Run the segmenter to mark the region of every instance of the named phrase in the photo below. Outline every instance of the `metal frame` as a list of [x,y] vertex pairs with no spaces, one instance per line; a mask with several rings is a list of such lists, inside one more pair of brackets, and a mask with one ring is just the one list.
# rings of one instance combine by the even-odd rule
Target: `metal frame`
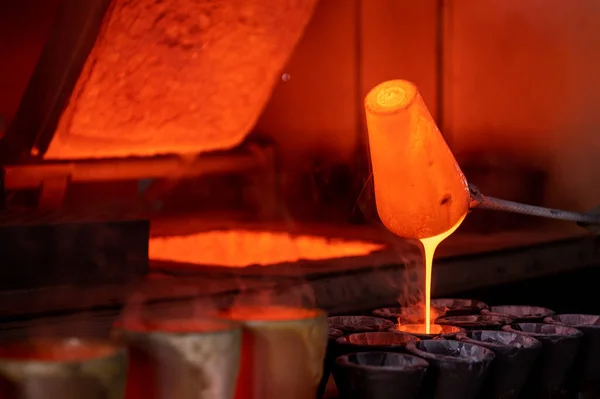
[[[291,277],[268,273],[266,269],[254,277],[235,275],[236,270],[228,269],[232,274],[228,276],[214,270],[205,270],[189,277],[151,279],[140,285],[99,285],[86,287],[86,297],[81,297],[81,287],[68,287],[0,293],[0,319],[47,316],[74,313],[93,309],[118,310],[133,292],[148,292],[147,299],[157,303],[172,303],[174,307],[197,299],[200,294],[211,297],[215,304],[228,305],[242,289],[288,289],[294,282],[309,283],[313,290],[317,304],[331,313],[356,312],[396,304],[407,274],[402,263],[390,263],[374,266],[370,257],[364,257],[360,267],[349,267],[346,259],[331,260],[340,267],[328,267],[328,262],[312,262],[315,266],[312,271]],[[469,290],[479,289],[536,277],[600,266],[600,240],[592,235],[497,251],[487,251],[471,255],[447,257],[436,263],[436,282],[433,292],[434,296],[446,296]],[[351,258],[352,263],[359,263],[359,259]]]
[[168,155],[148,157],[115,158],[45,161],[38,161],[5,166],[3,170],[4,176],[4,188],[8,191],[31,190],[41,190],[39,207],[54,209],[60,207],[70,183],[86,183],[148,179],[197,177],[212,174],[226,174],[237,173],[244,174],[254,171],[260,171],[266,197],[270,198],[277,195],[276,180],[275,176],[277,172],[274,148],[267,145],[249,144],[232,150],[207,153],[206,154]]
[[47,149],[53,136],[60,117],[67,104],[87,58],[93,47],[105,16],[112,0],[64,0],[54,24],[50,35],[42,52],[13,121],[8,128],[6,135],[0,139],[0,164],[11,164],[41,158]]

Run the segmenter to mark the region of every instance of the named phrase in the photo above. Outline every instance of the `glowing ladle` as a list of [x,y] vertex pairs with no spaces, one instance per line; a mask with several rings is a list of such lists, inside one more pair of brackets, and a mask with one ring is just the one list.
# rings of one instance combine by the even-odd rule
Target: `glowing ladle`
[[371,90],[366,97],[365,103],[372,168],[378,214],[386,228],[398,236],[413,239],[431,238],[449,230],[463,219],[469,208],[470,194],[466,179],[435,123],[415,85],[405,80],[394,80],[382,83]]
[[460,226],[470,207],[511,212],[576,222],[596,234],[600,234],[600,208],[587,214],[527,205],[485,196],[474,185],[469,185],[434,121],[415,85],[405,80],[393,80],[379,84],[368,93],[365,100],[366,115],[377,209],[381,220],[388,230],[401,237],[420,240],[423,245],[426,269],[426,333],[430,328],[430,308],[431,266],[434,252],[438,244]]
[[425,290],[425,333],[430,333],[430,309],[432,261],[435,250],[440,242],[457,229],[464,219],[469,209],[470,193],[466,179],[435,123],[415,85],[405,80],[395,80],[382,83],[370,91],[366,97],[365,104],[377,209],[381,220],[388,230],[401,237],[420,240],[424,251],[426,273]]

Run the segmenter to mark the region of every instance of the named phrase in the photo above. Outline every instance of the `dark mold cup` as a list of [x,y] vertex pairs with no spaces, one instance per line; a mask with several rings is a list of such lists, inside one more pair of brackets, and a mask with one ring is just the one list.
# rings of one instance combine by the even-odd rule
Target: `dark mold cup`
[[[333,329],[339,331],[344,335],[363,332],[377,332],[386,331],[395,325],[392,321],[377,317],[369,316],[336,316],[328,317],[328,323],[330,331]],[[339,337],[329,341],[325,363],[332,367],[334,362],[337,357],[345,353],[342,347],[336,341]],[[319,392],[324,392],[327,382],[323,376],[319,386]]]
[[482,310],[490,308],[488,305],[481,301],[470,299],[447,298],[431,299],[431,305],[445,310],[445,316],[451,317],[452,316],[459,316],[479,314]]
[[[424,307],[414,306],[408,306],[406,307],[389,307],[377,309],[372,312],[373,316],[384,318],[391,321],[395,324],[400,320],[401,324],[412,323],[422,323],[424,319]],[[436,319],[445,315],[445,308],[437,307],[432,306],[431,308],[432,320]]]
[[425,324],[399,324],[388,330],[394,332],[407,333],[420,339],[430,339],[437,338],[454,339],[458,333],[467,331],[456,326],[432,324],[429,334],[425,333]]
[[573,365],[583,333],[577,329],[567,326],[537,323],[516,323],[503,327],[503,331],[521,332],[538,340],[542,343],[542,350],[534,366],[530,377],[523,389],[524,397],[534,399],[560,397],[563,383],[569,370]]
[[393,322],[396,323],[398,319],[402,316],[402,312],[403,308],[399,307],[388,307],[384,308],[381,308],[377,309],[372,312],[372,315],[376,317],[384,318]]
[[324,364],[323,370],[323,374],[318,388],[317,397],[321,398],[325,391],[331,372],[336,357],[335,346],[335,340],[339,338],[343,337],[343,332],[340,330],[332,328],[329,328],[328,333],[328,338],[327,349]]
[[489,374],[484,385],[481,397],[488,399],[507,399],[518,398],[522,388],[525,383],[542,348],[541,342],[532,337],[520,333],[504,331],[475,330],[464,334],[459,334],[457,338],[460,341],[482,346],[493,351],[496,356],[494,361],[490,367]]
[[445,317],[437,320],[437,324],[444,325],[449,325],[459,327],[469,331],[476,330],[499,330],[504,326],[513,322],[513,319],[507,316],[493,314],[485,315],[481,315],[459,316]]
[[388,331],[386,332],[372,332],[351,334],[337,339],[336,344],[338,355],[356,352],[370,352],[374,351],[395,352],[406,352],[406,346],[410,343],[418,342],[420,339],[414,336],[405,333]]
[[328,318],[329,328],[333,328],[341,331],[345,334],[360,332],[367,332],[386,331],[396,325],[392,321],[377,317],[369,316],[333,316]]
[[547,308],[535,306],[504,305],[506,306],[493,306],[488,310],[483,310],[481,314],[488,315],[488,314],[495,315],[502,315],[513,318],[515,322],[542,322],[544,318],[556,314],[553,310]]
[[581,340],[577,358],[570,377],[572,390],[577,398],[583,399],[600,398],[600,315],[574,314],[563,314],[547,317],[544,321],[551,324],[567,325],[578,329],[584,334]]
[[423,358],[429,362],[430,366],[423,385],[423,397],[429,399],[475,399],[480,392],[487,375],[490,365],[495,356],[491,350],[478,345],[452,340],[426,340],[407,345],[407,349],[410,353]]
[[426,371],[428,367],[428,362],[418,357],[406,354],[387,352],[363,352],[348,354],[337,358],[333,372],[334,379],[337,387],[340,399],[414,399],[418,398]]

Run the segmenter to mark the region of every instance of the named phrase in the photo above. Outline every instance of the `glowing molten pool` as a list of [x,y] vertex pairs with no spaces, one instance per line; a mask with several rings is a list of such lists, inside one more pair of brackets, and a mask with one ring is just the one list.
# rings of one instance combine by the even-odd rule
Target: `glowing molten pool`
[[277,264],[295,262],[302,260],[321,260],[347,257],[364,256],[384,248],[383,244],[364,241],[337,239],[306,235],[294,235],[284,232],[275,232],[240,230],[227,230],[225,231],[212,231],[182,236],[158,237],[150,239],[149,250],[150,259],[185,263],[233,267],[245,267],[255,265],[267,266]]
[[431,334],[438,334],[442,333],[442,326],[433,323],[430,327],[430,331],[427,331],[427,326],[424,324],[406,324],[404,325],[400,325],[396,328],[400,331],[408,333]]
[[401,325],[397,325],[389,331],[398,331],[407,333],[411,334],[424,335],[428,335],[451,334],[455,334],[461,332],[461,328],[455,326],[447,325],[431,324],[429,333],[427,330],[427,324],[405,324]]

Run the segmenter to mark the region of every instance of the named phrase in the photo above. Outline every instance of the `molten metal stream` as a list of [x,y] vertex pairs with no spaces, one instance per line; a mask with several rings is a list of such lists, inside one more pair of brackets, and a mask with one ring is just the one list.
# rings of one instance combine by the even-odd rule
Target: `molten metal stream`
[[434,253],[438,245],[458,228],[462,223],[466,216],[466,212],[459,221],[455,225],[445,232],[436,236],[420,239],[424,251],[425,271],[425,327],[425,334],[431,334],[431,290],[432,270]]
[[465,218],[470,204],[470,193],[466,179],[437,126],[417,88],[413,83],[402,80],[391,80],[377,85],[365,97],[365,107],[377,208],[379,216],[386,228],[398,236],[410,239],[417,239],[423,244],[426,272],[425,328],[428,335],[431,330],[431,311],[430,306],[432,263],[434,253],[439,243],[455,231]]

